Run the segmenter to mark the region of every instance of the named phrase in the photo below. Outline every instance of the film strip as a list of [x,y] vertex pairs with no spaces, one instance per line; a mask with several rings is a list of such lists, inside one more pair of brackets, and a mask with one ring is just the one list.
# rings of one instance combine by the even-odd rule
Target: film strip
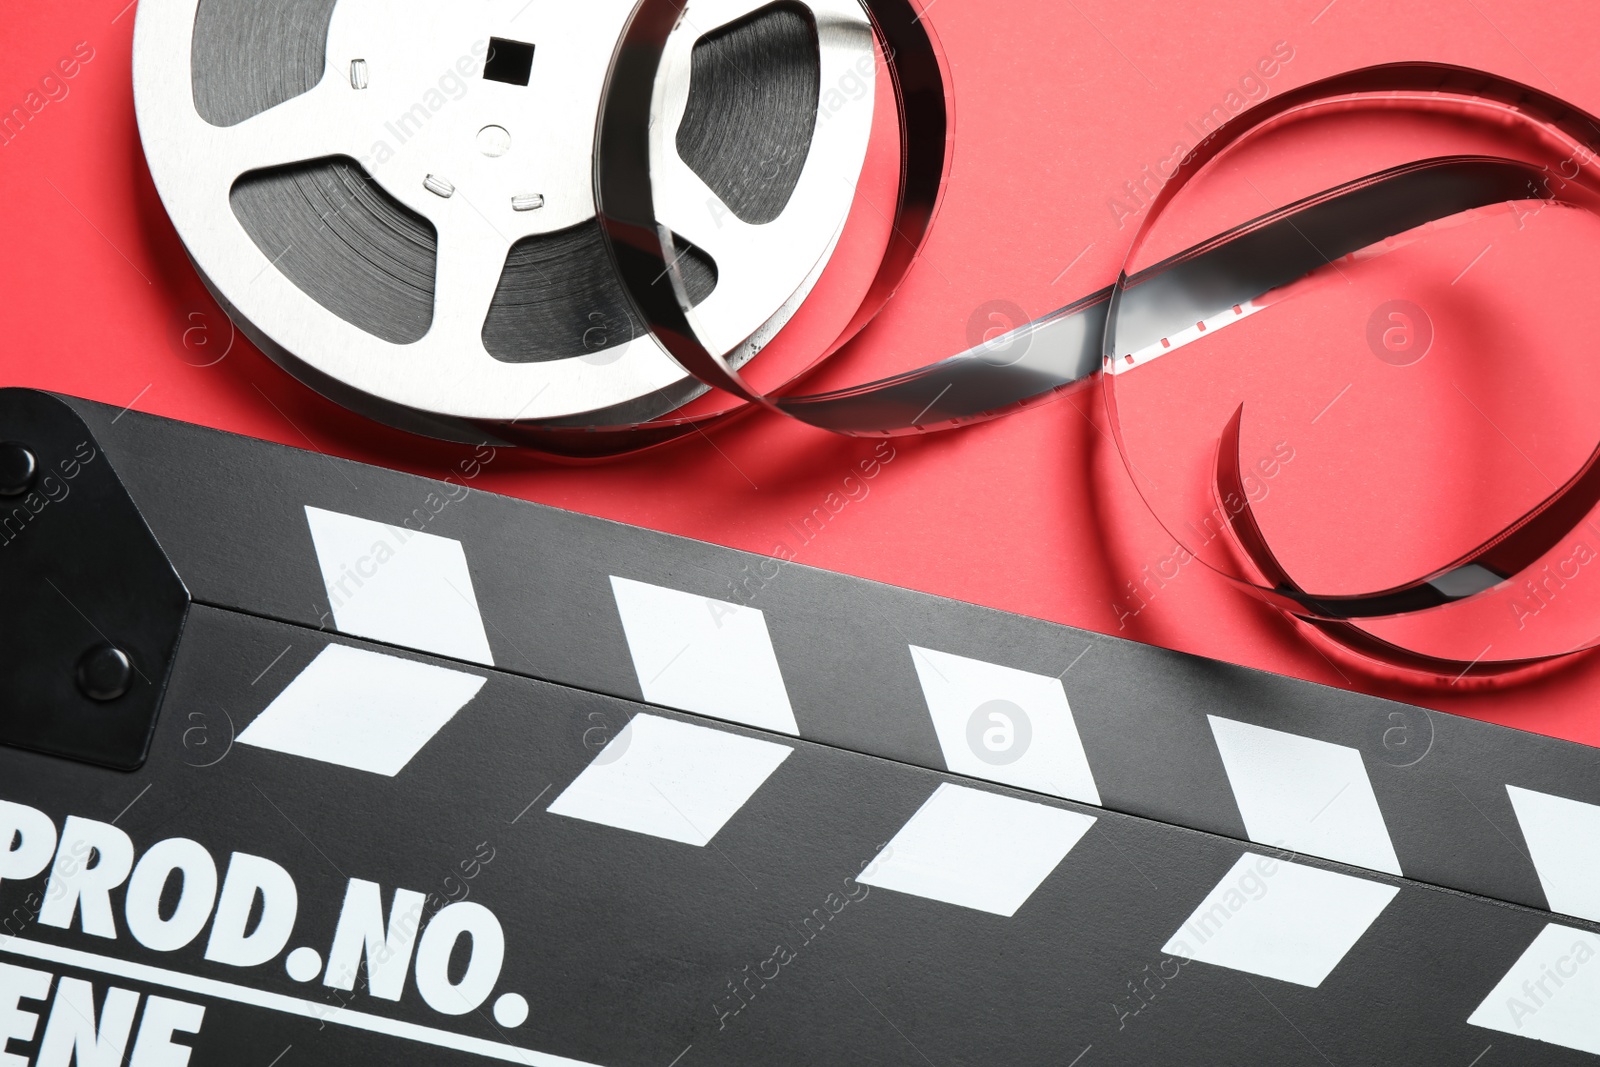
[[[0,951],[19,1012],[10,1047],[52,1057],[75,1041],[226,1064],[286,1046],[315,1063],[392,1061],[617,1064],[684,1062],[1060,1063],[1089,1052],[1107,1062],[1372,1059],[1446,1063],[1493,1048],[1509,1062],[1579,1063],[1600,1052],[1595,826],[1600,819],[1593,750],[434,482],[75,400],[9,389],[0,398],[6,437],[35,442],[38,482],[4,521],[7,553],[41,553],[26,581],[53,584],[76,628],[61,642],[132,647],[138,623],[107,623],[102,604],[128,595],[51,550],[60,534],[105,512],[88,482],[66,481],[65,457],[120,484],[193,599],[169,664],[138,657],[124,695],[85,698],[114,713],[123,697],[165,690],[136,771],[0,748],[10,840],[0,890],[13,917]],[[13,660],[13,674],[57,667]]]

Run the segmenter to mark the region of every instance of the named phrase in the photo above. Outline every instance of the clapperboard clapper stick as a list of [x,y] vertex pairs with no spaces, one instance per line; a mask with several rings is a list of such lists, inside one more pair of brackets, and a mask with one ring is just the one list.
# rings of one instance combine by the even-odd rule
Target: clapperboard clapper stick
[[284,1063],[764,1064],[1439,1063],[1586,1063],[1600,1050],[1600,755],[1570,744],[526,503],[437,482],[68,398],[0,390],[1,566],[12,607],[0,661],[8,698],[0,741],[0,1023],[15,1063],[227,1064]]

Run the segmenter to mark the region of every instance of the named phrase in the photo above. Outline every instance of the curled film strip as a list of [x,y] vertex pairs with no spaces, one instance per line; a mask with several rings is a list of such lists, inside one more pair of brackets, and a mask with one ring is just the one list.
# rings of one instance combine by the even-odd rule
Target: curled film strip
[[[1137,488],[1183,551],[1371,662],[1449,679],[1515,676],[1541,668],[1599,641],[1582,597],[1569,595],[1545,618],[1528,625],[1567,586],[1558,568],[1586,554],[1600,483],[1585,379],[1537,350],[1548,334],[1524,320],[1503,340],[1486,323],[1500,316],[1515,322],[1531,308],[1580,331],[1589,328],[1584,306],[1560,299],[1548,280],[1553,256],[1590,252],[1600,185],[1594,162],[1600,131],[1593,118],[1547,94],[1478,72],[1413,63],[1351,72],[1265,102],[1202,144],[1158,196],[1139,228],[1122,278],[1112,292],[1104,339],[1107,401],[1118,443]],[[1247,153],[1282,155],[1351,120],[1386,123],[1410,137],[1400,163],[1310,195],[1174,256],[1157,247],[1197,220],[1174,219],[1175,204],[1219,195],[1229,170],[1249,173]],[[1292,342],[1292,364],[1259,374],[1264,350],[1248,335],[1257,311],[1294,308],[1296,321],[1341,324],[1341,337],[1358,332],[1342,307],[1374,277],[1381,295],[1397,284],[1450,311],[1436,327],[1449,333],[1431,364],[1418,365],[1428,345],[1399,358],[1368,339],[1378,360],[1303,334]],[[1354,387],[1364,391],[1344,430],[1312,462],[1348,473],[1319,478],[1325,494],[1287,524],[1256,461],[1265,423],[1283,428],[1286,408],[1307,406],[1289,387],[1315,396],[1310,412]],[[1465,439],[1430,441],[1418,463],[1394,456],[1395,445],[1418,437],[1385,421],[1434,426],[1428,408],[1446,397],[1534,478],[1496,466]],[[1198,349],[1208,384],[1198,390],[1132,371],[1227,325],[1244,331],[1222,351]],[[1426,515],[1439,530],[1421,547],[1386,552],[1383,531]],[[1433,260],[1465,241],[1501,253],[1458,291],[1473,253],[1439,273]],[[1186,490],[1161,490],[1151,481],[1159,451],[1184,452],[1184,461],[1153,476],[1187,469]],[[1501,425],[1508,409],[1541,421],[1542,440],[1524,446]],[[1152,398],[1162,389],[1181,389],[1193,422]],[[1389,478],[1372,468],[1388,463],[1413,473]],[[1462,150],[1432,156],[1435,144]],[[1486,383],[1505,395],[1485,398]],[[1274,231],[1275,216],[1293,223]]]
[[[1117,283],[983,345],[921,369],[831,393],[795,395],[802,374],[852,340],[903,280],[932,223],[949,156],[950,108],[938,44],[910,0],[772,3],[654,0],[536,16],[538,43],[481,31],[514,24],[520,13],[393,12],[359,0],[301,0],[269,11],[239,0],[168,0],[140,8],[135,71],[141,129],[159,189],[196,263],[221,301],[264,349],[312,385],[366,414],[441,437],[504,440],[560,456],[610,456],[670,441],[757,406],[833,432],[866,436],[925,432],[993,418],[1074,388],[1105,366],[1110,416],[1127,455],[1118,379],[1159,346],[1352,256],[1419,227],[1512,200],[1589,204],[1582,179],[1553,188],[1539,160],[1478,155],[1423,159],[1352,177],[1125,273]],[[1225,508],[1230,566],[1202,559],[1348,646],[1387,663],[1437,673],[1472,664],[1376,638],[1361,621],[1443,608],[1505,584],[1544,556],[1586,516],[1600,490],[1594,460],[1496,535],[1425,577],[1358,594],[1312,592],[1291,577],[1251,507]],[[870,106],[822,115],[821,88],[852,76],[869,86],[879,62],[891,79],[899,112],[900,186],[889,244],[857,310],[833,343],[765,389],[741,369],[802,305],[839,239],[871,130]],[[1477,72],[1430,64],[1400,64],[1343,74],[1271,98],[1224,125],[1185,157],[1144,218],[1136,250],[1183,188],[1228,150],[1306,110],[1349,99],[1439,100],[1500,110],[1564,143],[1593,147],[1597,128],[1589,117],[1546,94]],[[1218,427],[1211,494],[1238,497],[1240,414]],[[426,150],[402,153],[382,138],[364,152],[356,135],[380,116],[395,141],[418,139]],[[1481,663],[1485,670],[1516,670],[1572,650]],[[732,401],[682,406],[711,389]],[[543,89],[519,102],[500,89]]]

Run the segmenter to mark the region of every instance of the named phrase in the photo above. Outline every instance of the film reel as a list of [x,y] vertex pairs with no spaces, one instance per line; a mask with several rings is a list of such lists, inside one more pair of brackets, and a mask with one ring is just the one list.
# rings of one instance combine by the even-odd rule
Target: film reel
[[[257,345],[313,387],[370,416],[434,436],[480,440],[497,425],[643,421],[675,408],[705,389],[669,357],[637,313],[609,261],[596,213],[592,159],[598,112],[614,50],[633,10],[629,0],[584,4],[391,5],[369,0],[299,0],[267,6],[245,0],[155,0],[140,7],[133,46],[136,107],[147,160],[167,210],[207,286]],[[680,13],[661,55],[658,114],[674,151],[649,163],[676,244],[673,278],[691,304],[702,342],[738,366],[752,357],[799,307],[827,263],[848,213],[870,133],[874,43],[868,16],[854,0],[698,0]],[[864,84],[861,101],[818,119],[822,86]]]

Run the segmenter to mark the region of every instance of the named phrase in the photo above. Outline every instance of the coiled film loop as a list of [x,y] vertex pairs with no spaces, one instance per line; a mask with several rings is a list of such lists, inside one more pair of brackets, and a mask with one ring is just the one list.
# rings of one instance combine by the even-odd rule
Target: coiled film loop
[[[1512,388],[1535,396],[1556,365],[1536,351],[1509,354],[1487,342],[1495,302],[1565,321],[1575,306],[1554,301],[1529,307],[1504,264],[1538,260],[1540,249],[1600,250],[1599,125],[1592,117],[1539,90],[1475,71],[1433,64],[1398,64],[1355,71],[1304,86],[1243,112],[1194,148],[1148,206],[1109,304],[1103,346],[1107,404],[1117,445],[1142,496],[1188,560],[1198,560],[1371,663],[1450,678],[1511,675],[1550,663],[1600,640],[1581,593],[1567,590],[1593,538],[1588,516],[1600,498],[1600,426],[1550,410],[1536,458],[1504,426],[1511,400],[1466,375],[1497,366]],[[1408,420],[1454,426],[1433,407],[1455,399],[1464,417],[1517,451],[1538,477],[1487,477],[1452,458],[1469,441],[1429,441],[1433,486],[1382,467],[1429,469],[1383,441],[1415,442]],[[1270,178],[1295,187],[1280,158],[1320,175],[1410,153],[1428,156],[1361,173],[1239,223],[1204,243],[1164,254],[1228,210],[1238,213]],[[1384,285],[1428,293],[1449,314],[1435,321],[1411,301],[1387,301],[1374,308],[1367,356],[1347,312],[1362,292]],[[1484,249],[1452,280],[1428,269],[1472,236]],[[1356,117],[1377,135],[1365,146],[1330,139]],[[1293,458],[1295,432],[1303,434],[1323,471]],[[1341,402],[1345,406],[1319,430],[1288,416],[1292,408],[1320,421]],[[1385,350],[1410,339],[1415,328],[1428,334],[1409,354]],[[1451,499],[1430,513],[1424,501],[1447,485]],[[1391,131],[1408,135],[1416,146],[1380,143]],[[1328,428],[1342,417],[1353,427],[1341,441]],[[1556,583],[1540,590],[1533,580],[1540,566]],[[1380,529],[1399,534],[1400,549],[1375,536]],[[1437,145],[1480,149],[1431,155]],[[1363,542],[1351,511],[1369,520]],[[1281,320],[1303,323],[1291,341]],[[1422,532],[1444,507],[1436,533]],[[1521,321],[1509,336],[1533,336]],[[1269,429],[1283,438],[1265,451]]]

